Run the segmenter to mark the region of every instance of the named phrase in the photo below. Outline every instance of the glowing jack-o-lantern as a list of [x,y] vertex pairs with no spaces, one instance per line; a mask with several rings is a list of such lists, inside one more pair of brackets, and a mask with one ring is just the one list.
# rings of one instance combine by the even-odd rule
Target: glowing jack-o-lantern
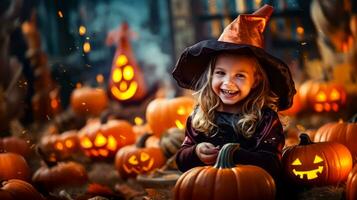
[[105,124],[98,121],[94,121],[90,122],[83,128],[79,131],[79,135],[80,145],[85,154],[89,157],[94,158],[110,158],[114,156],[118,149],[126,145],[134,143],[136,138],[130,123],[124,120],[108,120]]
[[344,107],[346,100],[346,92],[343,86],[333,83],[328,82],[314,81],[310,80],[301,85],[299,92],[300,97],[302,102],[305,103],[305,107],[311,108],[316,112],[336,112],[340,110],[343,105]]
[[40,144],[40,145],[44,152],[48,155],[50,160],[61,160],[66,159],[70,157],[79,150],[79,142],[77,134],[77,131],[73,130],[69,130],[61,134],[55,134],[49,135],[42,137]]
[[305,185],[309,186],[314,185],[322,185],[337,184],[342,181],[345,181],[352,167],[352,157],[350,151],[342,144],[334,142],[330,142],[312,143],[308,135],[304,133],[300,135],[300,144],[295,146],[288,147],[284,149],[282,161],[284,166],[284,172],[290,181],[298,185]]
[[130,39],[129,33],[130,35],[129,27],[127,23],[123,23],[120,28],[118,33],[114,35],[112,33],[107,37],[118,37],[119,43],[113,60],[111,73],[109,81],[109,89],[111,96],[117,100],[123,102],[121,101],[139,100],[143,98],[146,94],[146,88],[142,73],[139,68],[133,55],[129,39]]
[[166,130],[172,127],[176,127],[180,129],[184,129],[185,127],[187,118],[191,113],[193,109],[194,101],[191,97],[178,97],[177,98],[169,99],[158,98],[149,103],[146,110],[146,115],[147,121],[154,135],[159,136]]
[[163,153],[160,148],[156,147],[145,147],[145,141],[152,135],[148,134],[144,134],[139,140],[136,145],[132,145],[124,147],[117,152],[115,159],[115,166],[119,173],[122,178],[136,177],[139,174],[144,174],[149,172],[157,168],[162,166],[165,162],[165,158]]

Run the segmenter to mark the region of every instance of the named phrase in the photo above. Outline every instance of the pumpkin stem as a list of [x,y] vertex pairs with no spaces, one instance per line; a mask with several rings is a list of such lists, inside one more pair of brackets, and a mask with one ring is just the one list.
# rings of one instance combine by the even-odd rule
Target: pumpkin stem
[[239,143],[226,143],[219,152],[218,157],[214,166],[216,168],[232,168],[236,166],[236,165],[233,161],[233,155],[235,151],[239,149]]
[[41,149],[38,145],[36,148],[36,152],[41,158],[49,168],[50,168],[57,165],[57,161],[50,161],[48,158],[47,160],[47,155],[43,152],[42,147]]
[[146,134],[142,135],[136,144],[136,147],[139,148],[143,148],[145,147],[145,143],[148,138],[154,135],[150,133],[144,133]]
[[311,140],[308,134],[304,133],[301,133],[299,137],[300,138],[300,142],[299,145],[307,145],[314,144]]

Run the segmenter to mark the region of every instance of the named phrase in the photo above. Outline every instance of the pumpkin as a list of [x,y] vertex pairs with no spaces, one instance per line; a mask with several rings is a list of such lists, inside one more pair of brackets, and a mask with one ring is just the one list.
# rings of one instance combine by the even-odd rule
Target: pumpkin
[[185,128],[187,118],[191,113],[193,109],[194,101],[192,98],[186,97],[176,97],[178,98],[168,99],[159,98],[155,99],[148,104],[146,111],[146,118],[149,125],[154,135],[160,137],[163,132],[167,129],[172,127],[176,127],[181,129]]
[[357,159],[357,143],[356,145],[357,137],[357,125],[356,121],[352,121],[354,122],[337,122],[328,123],[320,127],[316,132],[314,139],[315,142],[331,141],[338,142],[345,145],[350,151],[351,152],[354,159]]
[[62,162],[52,161],[48,160],[46,155],[42,151],[39,147],[38,152],[41,156],[43,160],[44,165],[37,169],[32,178],[32,181],[41,188],[47,191],[53,191],[59,189],[67,188],[76,186],[80,186],[84,184],[88,181],[88,176],[86,170],[83,165],[72,161],[68,162]]
[[271,200],[275,199],[275,195],[276,191],[275,187],[275,183],[272,177],[266,171],[259,167],[251,165],[236,165],[233,161],[233,154],[235,150],[237,150],[239,145],[234,143],[228,143],[223,146],[218,155],[217,161],[214,166],[207,166],[195,167],[181,175],[174,188],[174,200],[181,200],[194,199],[227,200],[242,199],[257,200],[264,199]]
[[163,151],[166,157],[169,158],[173,156],[178,150],[183,142],[185,137],[184,130],[180,129],[173,127],[175,128],[171,128],[164,132],[160,139],[159,146],[160,144],[160,147]]
[[306,109],[311,109],[316,112],[335,112],[339,111],[341,107],[345,105],[346,101],[346,92],[343,86],[336,83],[320,81],[309,80],[301,85],[299,89],[299,93],[300,99]]
[[45,200],[41,194],[30,184],[22,180],[18,179],[9,179],[11,180],[4,181],[1,183],[0,192],[0,199],[3,200]]
[[346,200],[356,200],[357,198],[357,166],[356,164],[350,173],[349,173],[346,185]]
[[112,97],[119,102],[138,101],[147,95],[147,91],[144,76],[136,62],[131,46],[130,41],[130,32],[128,24],[125,22],[121,25],[119,33],[116,35],[108,35],[109,39],[114,40],[116,39],[110,37],[110,36],[117,37],[118,45],[113,59],[111,72],[109,80],[109,90]]
[[25,157],[27,157],[31,154],[31,150],[27,142],[24,140],[14,136],[12,136],[10,137],[0,138],[0,153],[3,152],[11,152],[19,154]]
[[106,108],[108,103],[108,99],[105,91],[104,90],[99,88],[81,87],[82,88],[76,88],[72,93],[70,99],[70,103],[73,110],[76,114],[83,116],[88,115],[92,115],[97,116]]
[[78,136],[76,130],[71,130],[64,132],[61,134],[55,134],[49,135],[42,137],[41,142],[41,146],[46,153],[47,154],[49,154],[57,159],[61,160],[69,158],[76,152],[80,149]]
[[313,143],[310,139],[308,135],[304,133],[300,135],[300,141],[299,145],[285,148],[283,152],[282,161],[284,168],[284,172],[288,180],[295,184],[305,186],[318,186],[336,184],[346,180],[349,173],[352,167],[352,157],[350,152],[347,147],[339,143],[333,142],[329,142]]
[[28,181],[30,176],[30,170],[28,165],[25,159],[21,155],[13,153],[0,153],[0,181],[12,179],[19,179],[23,180]]
[[114,157],[117,150],[123,147],[123,146],[135,143],[136,138],[132,126],[128,121],[111,119],[106,122],[94,121],[90,122],[84,127],[79,131],[78,136],[80,141],[80,145],[85,154],[89,157],[99,159],[110,158]]
[[157,147],[145,147],[145,143],[147,139],[152,135],[150,134],[144,134],[140,139],[135,145],[126,146],[120,149],[117,153],[115,159],[115,167],[122,178],[125,179],[132,177],[135,178],[139,174],[145,174],[165,164],[165,157],[161,149]]

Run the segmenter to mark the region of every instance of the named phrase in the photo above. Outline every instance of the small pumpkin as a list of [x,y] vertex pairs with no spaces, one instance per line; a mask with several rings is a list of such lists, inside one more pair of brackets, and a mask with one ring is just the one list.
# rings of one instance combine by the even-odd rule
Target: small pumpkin
[[192,98],[186,97],[176,97],[178,98],[169,99],[159,98],[155,99],[148,104],[146,111],[146,118],[149,125],[154,135],[160,137],[163,132],[169,128],[174,127],[184,129],[185,127],[187,118],[191,113],[193,109],[194,101]]
[[335,83],[323,81],[309,80],[302,84],[299,89],[299,93],[300,99],[306,109],[311,109],[316,112],[336,112],[340,110],[344,106],[346,102],[346,92],[344,86]]
[[349,173],[346,185],[346,200],[356,200],[357,198],[357,166],[356,164],[350,173]]
[[[233,161],[233,152],[238,149],[238,145],[234,143],[229,143],[224,145],[220,151],[216,162],[214,166],[208,166],[196,167],[182,174],[176,183],[174,190],[174,200],[181,200],[194,199],[227,200],[242,199],[257,200],[264,199],[271,200],[275,199],[275,195],[276,191],[275,187],[275,183],[272,177],[263,169],[259,167],[251,165],[236,165]],[[253,191],[260,191],[258,192],[251,192]]]
[[314,139],[315,142],[319,142],[330,141],[338,142],[345,145],[350,151],[351,152],[354,159],[357,159],[357,143],[356,145],[357,137],[357,123],[356,119],[355,119],[350,122],[334,122],[328,123],[320,127],[316,132]]
[[26,181],[28,181],[30,177],[30,169],[25,159],[21,155],[13,153],[0,153],[0,181],[12,179],[20,179]]
[[41,146],[46,153],[47,154],[49,154],[53,156],[57,159],[61,160],[69,158],[80,149],[78,136],[76,130],[68,130],[70,131],[66,131],[61,134],[55,134],[49,135],[42,137],[41,142]]
[[46,155],[42,151],[39,147],[38,152],[41,156],[45,164],[41,168],[37,169],[32,178],[32,181],[41,188],[47,191],[52,191],[56,190],[70,187],[79,186],[86,184],[88,180],[88,176],[86,170],[83,165],[72,161],[68,162],[60,162],[52,161],[48,160]]
[[30,184],[22,180],[18,179],[12,179],[5,181],[1,182],[0,193],[0,199],[3,200],[45,200],[45,198]]
[[0,153],[3,152],[11,152],[19,154],[25,157],[27,157],[31,154],[31,150],[27,142],[24,140],[14,136],[10,136],[12,137],[8,137],[0,138]]
[[282,161],[284,168],[284,173],[289,181],[297,185],[306,186],[318,186],[336,184],[346,180],[349,173],[352,167],[352,157],[350,152],[347,147],[339,143],[333,142],[327,142],[313,143],[310,139],[308,135],[303,133],[304,134],[300,134],[300,141],[299,145],[294,146],[283,149]]
[[136,145],[125,146],[118,151],[115,158],[115,166],[120,176],[124,179],[132,177],[135,178],[139,174],[144,174],[149,172],[165,164],[165,157],[161,149],[157,147],[145,147],[145,143],[147,139],[152,135],[150,134],[145,134],[139,140]]
[[110,158],[114,157],[116,152],[121,148],[126,145],[135,143],[136,137],[131,124],[125,120],[119,120],[111,119],[106,122],[104,121],[101,122],[97,120],[90,122],[84,127],[79,131],[78,136],[80,141],[80,145],[82,149],[87,156],[91,158],[101,159]]
[[174,127],[165,131],[161,137],[160,140],[159,144],[161,149],[162,149],[166,157],[169,158],[175,154],[181,146],[184,140],[185,134],[184,136],[184,131],[183,129],[179,129],[175,127]]
[[83,116],[87,115],[91,115],[98,116],[107,106],[108,102],[108,98],[105,91],[103,89],[99,88],[82,87],[80,88],[76,88],[72,93],[70,99],[70,103],[73,110],[76,114]]

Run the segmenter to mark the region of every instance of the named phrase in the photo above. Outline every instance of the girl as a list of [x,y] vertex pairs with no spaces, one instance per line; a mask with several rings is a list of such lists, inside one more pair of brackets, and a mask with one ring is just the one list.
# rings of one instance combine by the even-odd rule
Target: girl
[[195,90],[197,102],[196,108],[187,121],[184,141],[177,154],[176,161],[179,169],[184,172],[196,166],[211,165],[215,163],[219,150],[224,144],[232,142],[239,143],[240,147],[234,154],[234,161],[238,164],[248,164],[260,166],[270,173],[276,180],[279,175],[281,165],[280,161],[282,148],[284,144],[284,138],[282,126],[276,111],[288,109],[291,105],[293,96],[296,92],[289,69],[284,62],[264,51],[263,46],[263,33],[265,25],[273,10],[271,6],[266,5],[251,15],[241,15],[226,28],[218,40],[209,40],[200,42],[195,45],[185,49],[174,69],[173,76],[181,87]]

